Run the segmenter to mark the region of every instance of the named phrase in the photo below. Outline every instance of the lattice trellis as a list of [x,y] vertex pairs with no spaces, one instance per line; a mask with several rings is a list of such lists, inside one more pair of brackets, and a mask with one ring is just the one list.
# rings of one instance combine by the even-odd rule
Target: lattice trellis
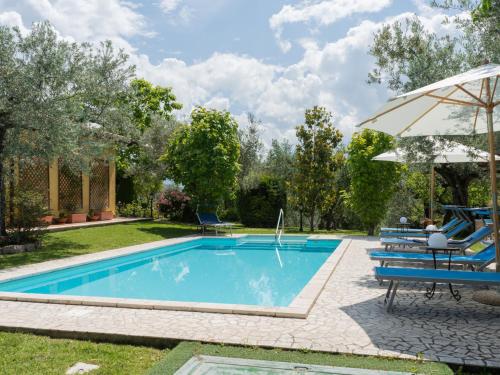
[[81,169],[77,166],[59,161],[58,165],[59,169],[58,188],[59,186],[59,209],[70,211],[81,209],[83,205],[82,176]]
[[97,160],[92,163],[92,165],[89,182],[90,186],[90,208],[94,210],[99,210],[108,207],[109,203],[109,166],[107,162],[102,160]]
[[23,162],[19,164],[19,185],[22,189],[34,191],[39,193],[43,196],[44,202],[49,209],[49,166],[47,161],[42,159],[34,159],[28,162]]

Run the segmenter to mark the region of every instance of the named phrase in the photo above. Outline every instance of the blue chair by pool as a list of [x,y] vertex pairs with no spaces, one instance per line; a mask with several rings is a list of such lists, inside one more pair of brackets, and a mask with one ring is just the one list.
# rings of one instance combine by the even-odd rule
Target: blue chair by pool
[[206,228],[211,227],[215,228],[216,235],[218,235],[218,230],[221,228],[228,228],[232,237],[232,223],[226,222],[221,221],[216,213],[205,213],[197,212],[196,215],[199,225],[201,228],[202,234],[204,234]]
[[[463,247],[464,251],[468,247],[477,242],[491,233],[490,227],[482,227],[464,239],[462,240],[452,240],[451,238],[463,231],[469,228],[472,224],[471,222],[463,221],[455,227],[444,234],[449,239],[448,244],[455,247]],[[410,247],[427,246],[427,240],[420,239],[394,238],[386,238],[382,237],[380,240],[381,244],[385,246],[386,251],[395,247]],[[464,247],[463,246],[468,244],[468,246]]]
[[[380,229],[380,237],[399,237],[403,236],[414,237],[426,237],[427,235],[425,229],[413,228],[403,228],[389,227],[385,227]],[[455,217],[453,217],[450,221],[438,229],[440,232],[445,233],[447,232],[460,223],[464,221]]]
[[[473,270],[480,271],[484,270],[487,266],[495,261],[495,244],[490,244],[482,250],[472,255],[463,255],[451,256],[444,254],[437,254],[435,259],[437,264],[444,265],[450,263],[459,265],[470,266]],[[403,252],[372,252],[369,257],[373,260],[380,261],[380,265],[383,267],[390,263],[411,263],[413,267],[415,263],[428,265],[434,263],[434,258],[432,254]]]
[[500,286],[500,273],[492,272],[481,272],[459,271],[436,269],[395,268],[387,267],[375,267],[375,277],[379,280],[389,280],[390,282],[384,301],[387,311],[391,310],[396,293],[400,282],[405,281],[439,284],[450,284],[451,291],[451,284],[483,286]]

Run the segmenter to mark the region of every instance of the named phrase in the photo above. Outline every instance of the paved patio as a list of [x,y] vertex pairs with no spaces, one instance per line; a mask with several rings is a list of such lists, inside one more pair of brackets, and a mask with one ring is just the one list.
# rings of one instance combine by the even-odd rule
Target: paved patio
[[194,340],[315,350],[335,352],[402,357],[421,356],[425,358],[459,364],[500,367],[500,308],[482,305],[472,301],[472,288],[460,287],[463,299],[457,304],[449,294],[446,286],[439,287],[433,300],[427,302],[423,292],[425,288],[422,284],[410,289],[401,286],[392,314],[386,314],[383,305],[383,297],[387,286],[380,286],[373,278],[373,264],[366,253],[379,244],[375,238],[354,238],[307,318],[297,319],[227,314],[133,309],[20,302],[0,301],[0,327],[11,329],[25,329],[60,335],[84,337],[101,337],[112,334],[117,338],[160,340]]

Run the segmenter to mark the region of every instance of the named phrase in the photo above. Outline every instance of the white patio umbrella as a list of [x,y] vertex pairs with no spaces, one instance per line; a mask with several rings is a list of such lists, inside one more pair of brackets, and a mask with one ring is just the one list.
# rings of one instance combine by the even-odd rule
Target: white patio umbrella
[[[430,219],[433,219],[435,187],[435,173],[434,164],[462,163],[468,163],[472,162],[479,163],[489,162],[489,154],[483,151],[473,147],[469,147],[457,142],[449,141],[444,144],[440,145],[440,149],[432,157],[426,156],[422,154],[418,154],[415,159],[410,162],[413,163],[420,163],[431,162],[432,164],[431,170],[430,195]],[[376,155],[372,160],[405,163],[409,161],[406,152],[400,148],[395,150]],[[495,155],[495,160],[500,160],[500,156]]]
[[494,108],[499,104],[497,89],[498,80],[500,73],[500,65],[494,64],[487,64],[399,96],[388,102],[371,117],[357,126],[384,132],[394,136],[408,137],[415,136],[444,135],[465,135],[477,133],[488,133],[490,174],[492,198],[492,214],[496,252],[496,269],[500,273],[500,251],[496,172],[494,130],[500,130],[500,124],[494,124],[493,117]]

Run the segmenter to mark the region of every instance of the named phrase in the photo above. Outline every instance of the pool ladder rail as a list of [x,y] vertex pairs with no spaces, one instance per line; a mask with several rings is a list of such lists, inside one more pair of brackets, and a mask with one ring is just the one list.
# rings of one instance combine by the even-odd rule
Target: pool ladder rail
[[[281,236],[284,232],[284,212],[282,208],[281,208],[279,212],[278,220],[277,222],[275,234],[275,239],[281,246]],[[280,226],[280,222],[281,224],[281,229]]]

